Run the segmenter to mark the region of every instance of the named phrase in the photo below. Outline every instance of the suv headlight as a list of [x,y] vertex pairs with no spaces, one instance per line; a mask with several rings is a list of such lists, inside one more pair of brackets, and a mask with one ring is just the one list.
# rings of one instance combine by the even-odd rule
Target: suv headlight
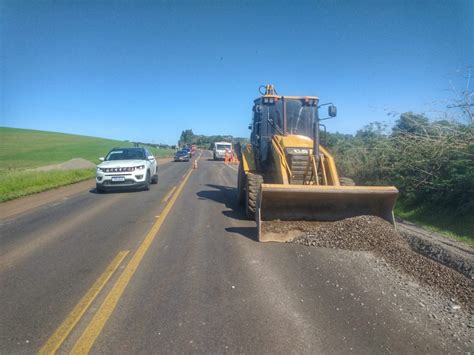
[[96,172],[103,172],[103,169],[99,167],[97,167],[96,170]]
[[145,165],[139,165],[141,166],[136,166],[136,169],[140,170],[145,168]]

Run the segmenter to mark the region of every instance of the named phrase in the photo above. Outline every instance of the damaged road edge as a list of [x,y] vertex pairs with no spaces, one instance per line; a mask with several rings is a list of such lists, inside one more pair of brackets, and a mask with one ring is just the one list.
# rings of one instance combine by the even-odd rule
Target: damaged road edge
[[446,238],[439,236],[435,233],[422,230],[418,227],[397,219],[397,229],[399,233],[408,243],[413,250],[418,253],[457,271],[472,280],[474,279],[474,251],[467,246],[458,247],[454,241],[448,244],[442,241]]

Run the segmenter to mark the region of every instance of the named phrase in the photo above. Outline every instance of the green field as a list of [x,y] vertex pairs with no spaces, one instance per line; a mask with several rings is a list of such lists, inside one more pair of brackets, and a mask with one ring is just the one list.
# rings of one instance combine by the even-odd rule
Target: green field
[[435,211],[433,209],[420,207],[415,209],[411,207],[407,207],[400,203],[396,207],[395,212],[396,216],[400,217],[433,231],[444,235],[449,238],[458,240],[474,246],[474,220],[473,216],[468,214],[460,215],[454,211],[447,210]]
[[[28,172],[24,170],[43,166],[62,163],[74,158],[82,158],[95,163],[99,163],[99,157],[105,156],[112,147],[130,147],[134,145],[130,142],[61,133],[22,129],[0,127],[0,202],[84,180],[94,176],[94,169],[85,169],[69,171]],[[147,147],[157,158],[170,156],[175,152],[170,149],[157,149],[153,147]]]
[[[76,135],[42,131],[11,128],[0,127],[0,170],[22,169],[32,168],[65,162],[73,158],[82,158],[96,163],[99,161],[99,157],[104,156],[112,147],[130,147],[134,145],[130,142]],[[160,157],[171,156],[174,151],[167,149],[157,149],[148,147],[156,156]]]

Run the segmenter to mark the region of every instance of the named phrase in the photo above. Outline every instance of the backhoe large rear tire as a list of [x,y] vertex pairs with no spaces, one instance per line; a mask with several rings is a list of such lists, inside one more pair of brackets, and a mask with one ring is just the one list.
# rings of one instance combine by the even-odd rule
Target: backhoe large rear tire
[[246,196],[246,183],[247,177],[243,168],[242,163],[241,161],[238,168],[238,171],[237,193],[238,201],[239,205],[244,205]]
[[257,207],[257,198],[260,186],[263,182],[263,178],[261,175],[249,172],[247,175],[246,188],[246,212],[247,218],[251,220],[255,220],[256,216],[255,215]]

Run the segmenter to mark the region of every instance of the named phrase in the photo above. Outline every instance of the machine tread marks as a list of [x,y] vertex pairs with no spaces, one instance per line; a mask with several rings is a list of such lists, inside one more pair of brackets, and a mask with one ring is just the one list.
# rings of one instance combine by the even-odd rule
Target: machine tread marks
[[246,188],[246,212],[247,218],[252,219],[250,220],[255,220],[255,215],[257,207],[257,199],[260,186],[263,182],[263,178],[262,175],[255,173],[250,173],[250,171],[247,175]]

